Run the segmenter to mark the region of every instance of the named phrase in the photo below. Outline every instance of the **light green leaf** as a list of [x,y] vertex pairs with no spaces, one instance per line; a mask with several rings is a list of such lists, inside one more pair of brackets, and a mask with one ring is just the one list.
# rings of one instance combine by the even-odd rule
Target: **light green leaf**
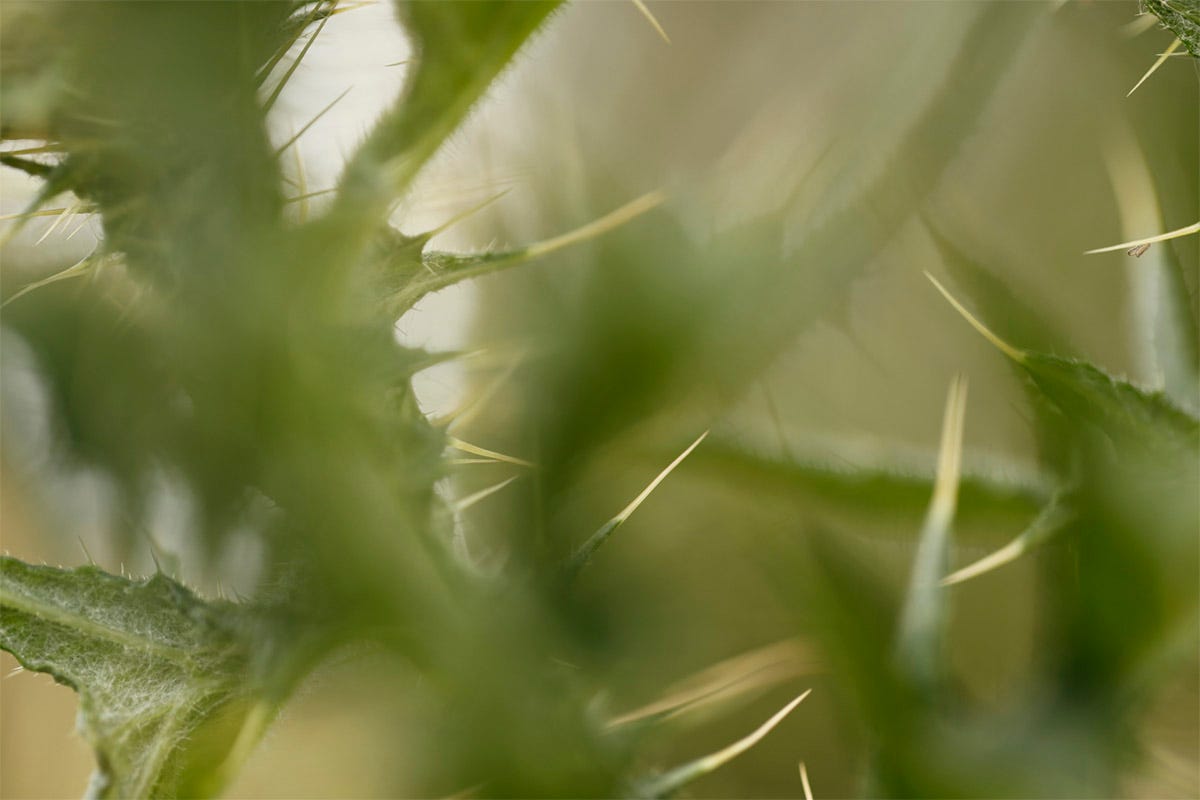
[[80,731],[95,750],[97,766],[88,795],[103,798],[182,797],[210,796],[220,789],[227,761],[244,757],[271,715],[253,693],[253,682],[248,679],[250,657],[245,610],[231,603],[208,603],[162,573],[141,581],[115,576],[91,566],[70,570],[30,565],[6,556],[0,560],[0,647],[12,653],[26,669],[45,673],[80,693]]

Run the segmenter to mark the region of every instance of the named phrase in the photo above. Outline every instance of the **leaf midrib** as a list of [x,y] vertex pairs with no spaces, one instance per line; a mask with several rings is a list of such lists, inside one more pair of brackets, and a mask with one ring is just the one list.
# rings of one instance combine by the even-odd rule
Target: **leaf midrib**
[[178,664],[185,665],[191,661],[191,654],[179,648],[159,642],[154,639],[102,624],[88,617],[10,590],[0,582],[0,607],[8,607],[46,621],[61,625],[82,635],[105,640],[134,650],[147,651]]

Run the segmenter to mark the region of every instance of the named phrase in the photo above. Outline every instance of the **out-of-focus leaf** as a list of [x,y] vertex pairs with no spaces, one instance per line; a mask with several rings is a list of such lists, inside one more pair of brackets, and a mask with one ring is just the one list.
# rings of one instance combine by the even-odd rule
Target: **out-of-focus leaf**
[[0,560],[0,647],[12,653],[26,669],[46,673],[80,693],[80,729],[96,752],[97,767],[88,795],[101,798],[204,797],[219,791],[226,759],[243,759],[272,714],[256,694],[247,612],[234,604],[206,602],[162,573],[140,582],[112,575],[90,566],[71,570],[32,566],[6,556]]
[[399,3],[399,7],[416,54],[416,66],[400,101],[383,117],[347,166],[330,216],[345,224],[360,217],[370,233],[390,203],[405,191],[421,168],[449,136],[537,27],[559,4],[559,0],[546,0],[487,2],[467,0],[453,3],[427,2]]
[[[695,471],[736,489],[743,487],[759,496],[770,494],[804,506],[805,510],[830,524],[847,523],[857,528],[913,526],[921,521],[934,487],[934,473],[892,465],[873,466],[856,462],[852,467],[832,463],[827,459],[799,455],[785,457],[716,439],[694,457]],[[996,540],[1000,533],[1027,525],[1053,493],[1046,478],[1034,474],[1014,475],[965,472],[960,476],[957,526],[961,535],[983,541]]]
[[1195,446],[1200,428],[1200,420],[1178,406],[1161,392],[1148,392],[1083,361],[1036,353],[1022,352],[1020,362],[1046,397],[1072,418],[1109,435],[1126,437],[1122,444],[1151,448],[1164,447],[1158,454],[1168,460],[1195,454]]
[[[853,282],[864,274],[878,250],[911,218],[914,207],[934,190],[983,115],[1008,66],[1045,15],[1043,8],[1029,4],[981,5],[945,71],[913,120],[898,124],[894,139],[882,143],[876,127],[867,125],[850,149],[884,149],[889,157],[866,168],[861,180],[840,182],[825,214],[798,228],[782,208],[701,241],[667,213],[654,215],[655,237],[612,236],[604,241],[597,257],[606,266],[597,272],[581,306],[553,323],[554,335],[563,338],[562,353],[547,363],[533,393],[528,424],[544,451],[537,459],[545,468],[545,496],[550,510],[599,446],[652,413],[702,395],[707,406],[731,404],[802,330],[842,308]],[[906,52],[910,69],[921,57]]]
[[[980,121],[1009,67],[1045,15],[1044,9],[1028,5],[996,4],[981,7],[938,86],[912,124],[894,142],[881,145],[891,148],[889,160],[864,182],[850,202],[831,197],[832,211],[798,236],[792,254],[783,255],[785,222],[772,218],[754,221],[717,251],[733,265],[746,262],[747,240],[776,241],[780,246],[776,269],[762,269],[758,275],[745,275],[742,290],[758,296],[740,303],[722,302],[722,312],[740,314],[736,321],[717,318],[723,324],[722,336],[730,336],[730,349],[745,366],[730,376],[733,382],[746,382],[746,370],[759,365],[744,353],[771,357],[802,328],[844,304],[849,286],[866,271],[879,247],[890,240],[936,187]],[[875,134],[869,131],[860,147],[880,147]],[[778,313],[765,313],[765,309],[779,309]]]

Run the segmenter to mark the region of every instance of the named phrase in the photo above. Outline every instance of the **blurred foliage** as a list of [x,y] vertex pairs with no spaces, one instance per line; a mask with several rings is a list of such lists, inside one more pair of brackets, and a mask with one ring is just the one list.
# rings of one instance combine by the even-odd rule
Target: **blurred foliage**
[[[52,506],[56,476],[87,474],[111,487],[109,552],[134,564],[156,554],[153,578],[0,562],[0,647],[81,694],[81,730],[97,753],[93,796],[206,796],[225,791],[301,686],[346,662],[379,672],[371,705],[405,710],[366,736],[399,761],[378,794],[521,796],[799,795],[798,757],[822,795],[1088,797],[1192,792],[1200,781],[1153,772],[1166,752],[1195,772],[1198,739],[1196,682],[1200,449],[1196,236],[1166,240],[1127,260],[1127,281],[1105,295],[1103,265],[1077,269],[1074,233],[1130,238],[1180,228],[1198,216],[1196,74],[1155,75],[1110,128],[1071,117],[1150,51],[1136,38],[1110,55],[1101,44],[1135,13],[1134,4],[976,4],[691,6],[684,34],[739,23],[728,41],[741,43],[821,9],[850,34],[846,52],[887,52],[852,74],[808,79],[830,117],[818,134],[793,142],[799,114],[788,93],[725,92],[730,108],[653,141],[590,95],[582,115],[617,143],[576,141],[583,177],[530,180],[535,214],[506,226],[477,207],[469,224],[524,235],[532,244],[449,253],[403,216],[428,167],[514,61],[552,85],[568,78],[540,66],[563,12],[555,2],[398,3],[413,55],[402,94],[381,111],[320,204],[288,162],[305,130],[276,145],[272,114],[315,42],[355,6],[324,0],[0,4],[1,165],[37,182],[32,203],[5,233],[7,245],[39,214],[93,214],[103,227],[94,251],[47,279],[16,286],[5,264],[3,336],[34,376],[49,443],[5,445],[5,483]],[[476,334],[487,360],[462,407],[440,416],[423,413],[414,381],[435,366],[481,356],[401,345],[394,330],[437,291],[526,263],[516,274],[483,282]],[[680,55],[682,66],[649,79],[627,63],[627,107],[665,104],[673,86],[720,85],[722,61]],[[884,408],[857,437],[803,401],[842,382],[840,405]],[[858,338],[864,291],[891,266],[906,281],[875,306],[877,360]],[[170,572],[219,577],[240,560],[239,598],[207,600]],[[186,509],[186,537],[175,553],[158,532],[163,502]],[[946,376],[937,359],[973,376],[952,381],[938,449],[929,436]],[[1031,85],[1070,95],[1071,80],[1085,89],[1046,122]],[[39,414],[5,399],[6,441]],[[1116,199],[1068,180],[1107,167]],[[1146,2],[1170,29],[1190,11]],[[596,54],[579,47],[562,62],[587,72]],[[518,145],[545,159],[554,130]],[[1022,442],[990,416],[1016,416]],[[1035,291],[1059,259],[1066,276]],[[821,28],[805,33],[820,58]],[[1080,199],[1057,214],[1059,193]]]

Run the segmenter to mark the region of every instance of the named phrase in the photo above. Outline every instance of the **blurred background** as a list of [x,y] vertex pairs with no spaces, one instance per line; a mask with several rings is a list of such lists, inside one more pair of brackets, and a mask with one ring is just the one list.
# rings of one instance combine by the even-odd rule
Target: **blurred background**
[[[805,613],[791,547],[817,529],[835,532],[881,585],[898,591],[906,578],[925,500],[906,513],[804,492],[778,465],[794,462],[931,474],[947,385],[955,372],[969,375],[964,468],[1013,486],[1014,506],[964,520],[954,562],[962,565],[1008,542],[1035,511],[1041,475],[1028,396],[1004,359],[948,306],[922,274],[948,275],[939,239],[952,241],[1052,330],[1052,348],[1151,387],[1169,379],[1146,355],[1147,276],[1181,264],[1196,308],[1197,236],[1154,246],[1140,258],[1083,251],[1192,224],[1200,215],[1200,107],[1194,58],[1173,56],[1131,96],[1125,96],[1173,37],[1139,16],[1137,2],[950,3],[910,2],[650,3],[669,45],[630,2],[576,2],[552,17],[425,172],[392,219],[409,234],[431,229],[491,200],[432,240],[436,250],[473,251],[531,243],[583,224],[648,191],[665,191],[664,205],[618,230],[530,265],[431,295],[396,323],[397,338],[415,346],[479,351],[416,376],[420,409],[433,419],[455,412],[454,436],[540,465],[538,477],[503,462],[463,467],[441,485],[460,498],[514,475],[517,481],[463,513],[459,522],[483,564],[501,564],[522,548],[580,540],[620,509],[691,440],[709,428],[713,438],[672,475],[598,556],[579,586],[596,656],[588,670],[610,690],[596,701],[615,714],[652,701],[677,682],[730,658],[789,640],[778,680],[675,724],[639,752],[648,767],[672,765],[728,745],[808,686],[814,694],[760,746],[686,790],[693,797],[800,797],[797,762],[805,762],[817,798],[859,793],[862,732],[842,695],[804,643]],[[438,712],[408,667],[385,653],[338,655],[308,679],[228,793],[234,797],[421,796],[440,786],[425,729]],[[125,546],[109,478],[57,456],[39,370],[19,330],[3,327],[3,551],[30,561],[74,565],[90,556],[109,570],[143,574],[155,568],[148,547]],[[332,186],[345,159],[404,81],[408,49],[390,4],[375,2],[333,17],[272,112],[272,136],[281,143],[348,88],[350,92],[302,136],[289,169],[313,191]],[[1026,559],[962,587],[954,596],[949,669],[966,698],[1000,714],[1029,689],[1045,636],[1036,564]],[[0,797],[75,797],[92,767],[90,752],[72,733],[75,695],[3,656],[0,686]],[[1119,778],[1128,796],[1193,797],[1200,795],[1197,666],[1194,647],[1163,673],[1157,698],[1133,722],[1148,757]],[[185,490],[167,480],[148,497],[154,541],[177,556],[181,574],[201,590],[254,593],[262,572],[254,541],[231,540],[211,561],[200,557]],[[4,294],[70,265],[94,246],[100,226],[83,218],[34,220],[2,249]],[[18,171],[0,170],[0,214],[21,212],[34,190]]]

